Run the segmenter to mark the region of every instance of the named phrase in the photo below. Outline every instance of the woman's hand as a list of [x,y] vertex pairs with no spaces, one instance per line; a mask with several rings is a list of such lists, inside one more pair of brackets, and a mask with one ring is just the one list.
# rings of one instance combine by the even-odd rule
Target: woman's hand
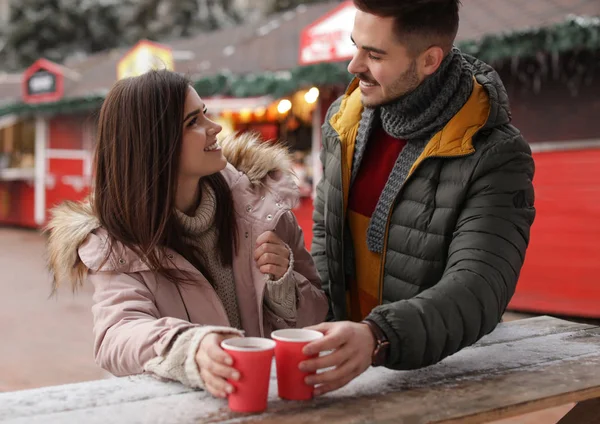
[[274,280],[278,280],[282,278],[288,270],[290,262],[290,253],[288,248],[284,242],[271,230],[260,235],[257,240],[254,256],[261,272],[265,274],[270,274]]
[[226,398],[228,394],[233,393],[234,387],[226,381],[228,379],[239,381],[240,376],[239,372],[232,368],[233,360],[221,347],[221,342],[226,339],[240,336],[230,334],[210,333],[204,337],[200,345],[195,358],[207,391],[208,391],[214,396],[220,398]]

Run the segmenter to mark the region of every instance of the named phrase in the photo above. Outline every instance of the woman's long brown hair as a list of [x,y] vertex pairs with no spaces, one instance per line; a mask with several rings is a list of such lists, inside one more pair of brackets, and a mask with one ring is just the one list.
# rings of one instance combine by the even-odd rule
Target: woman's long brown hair
[[185,243],[183,230],[176,217],[175,204],[183,131],[184,106],[190,82],[184,77],[171,71],[151,71],[143,75],[118,81],[109,92],[102,106],[99,118],[95,162],[95,183],[92,207],[101,224],[109,234],[111,246],[117,242],[134,251],[144,260],[151,269],[175,283],[191,282],[189,275],[175,270],[165,262],[165,248],[171,248],[181,254],[205,275],[209,277],[197,254],[219,254],[223,265],[231,265],[234,253],[237,248],[236,229],[231,190],[220,172],[204,178],[216,192],[216,205],[215,224],[218,231],[217,252],[197,252]]

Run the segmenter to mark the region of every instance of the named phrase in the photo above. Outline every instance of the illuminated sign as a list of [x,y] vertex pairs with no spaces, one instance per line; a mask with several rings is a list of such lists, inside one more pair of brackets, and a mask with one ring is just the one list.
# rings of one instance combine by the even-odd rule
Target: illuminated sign
[[351,33],[354,23],[354,18],[356,13],[356,9],[352,1],[346,1],[336,8],[304,29],[301,34],[300,40],[299,61],[300,65],[305,65],[323,62],[336,62],[351,59],[356,49],[351,40]]
[[131,49],[117,64],[117,78],[120,79],[141,75],[152,69],[163,69],[174,70],[174,62],[171,49],[167,46],[151,42],[146,40],[142,40]]

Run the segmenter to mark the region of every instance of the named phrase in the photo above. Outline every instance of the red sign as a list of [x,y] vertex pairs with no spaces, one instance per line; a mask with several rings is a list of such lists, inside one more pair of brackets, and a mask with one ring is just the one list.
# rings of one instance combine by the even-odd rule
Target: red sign
[[59,100],[63,97],[64,91],[64,76],[61,67],[54,63],[44,59],[39,59],[24,72],[22,83],[22,96],[25,103],[31,103],[54,102]]
[[356,9],[352,1],[346,1],[330,12],[307,27],[302,31],[300,39],[299,60],[300,65],[304,65],[322,62],[335,62],[351,59],[355,51],[355,48],[351,40],[351,33],[353,26]]

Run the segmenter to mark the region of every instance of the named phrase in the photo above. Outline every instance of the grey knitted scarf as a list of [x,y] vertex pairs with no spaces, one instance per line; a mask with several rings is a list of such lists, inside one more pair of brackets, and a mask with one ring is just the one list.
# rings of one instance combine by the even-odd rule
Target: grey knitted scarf
[[430,137],[443,128],[447,123],[465,104],[473,89],[473,71],[471,66],[463,57],[459,50],[453,49],[443,61],[438,70],[414,90],[391,103],[375,108],[364,108],[358,130],[353,161],[351,182],[353,182],[358,172],[362,158],[376,118],[378,118],[385,132],[393,137],[407,141],[392,170],[369,224],[367,235],[367,245],[370,251],[379,253],[383,252],[385,229],[390,211],[412,166],[422,152]]

